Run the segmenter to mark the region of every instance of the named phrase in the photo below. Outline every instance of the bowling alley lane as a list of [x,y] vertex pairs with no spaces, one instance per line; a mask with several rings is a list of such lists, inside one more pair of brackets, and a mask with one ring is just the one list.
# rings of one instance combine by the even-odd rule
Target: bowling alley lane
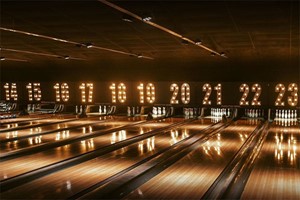
[[112,119],[112,117],[108,116],[102,116],[104,117],[92,118],[87,120],[85,119],[78,119],[78,120],[61,123],[43,126],[41,126],[30,128],[19,130],[12,131],[8,131],[4,133],[0,134],[0,141],[2,142],[8,139],[12,138],[17,139],[20,137],[26,136],[34,134],[37,134],[49,131],[55,130],[59,131],[59,129],[66,128],[74,126],[82,125],[91,123],[95,123],[102,120],[108,119]]
[[201,145],[196,149],[156,176],[141,186],[125,197],[127,199],[142,199],[140,198],[149,199],[200,199],[207,190],[226,166],[234,155],[239,149],[250,134],[256,127],[259,121],[239,120],[233,124],[218,133],[213,137]]
[[25,121],[23,122],[28,121],[32,121],[37,120],[41,118],[51,118],[52,115],[46,115],[42,117],[43,116],[34,116],[26,115],[28,116],[24,115],[26,116],[20,116],[15,118],[3,119],[0,120],[1,124],[6,123],[4,124],[13,123],[20,122]]
[[[66,198],[94,184],[107,178],[147,157],[152,155],[168,147],[173,145],[192,134],[194,134],[207,127],[212,123],[209,119],[200,119],[188,124],[184,125],[161,134],[145,139],[122,148],[105,155],[77,165],[55,173],[9,191],[2,194],[2,198],[16,198],[21,194],[26,194],[26,198],[49,198],[53,199],[58,198]],[[149,130],[146,125],[139,127],[139,134],[143,134]],[[116,142],[112,137],[111,136],[111,143]],[[86,146],[94,144],[84,143]]]
[[[24,156],[10,160],[6,161],[2,161],[0,164],[1,180],[32,170],[39,168],[46,165],[66,159],[77,155],[91,151],[95,149],[115,143],[132,137],[140,134],[141,129],[145,132],[170,125],[173,123],[183,121],[183,118],[168,118],[162,120],[158,122],[156,121],[148,122],[148,123],[125,128],[116,132],[113,132],[96,137],[81,141],[54,148],[49,149],[42,152],[36,153],[32,155]],[[144,118],[137,118],[131,118],[127,119],[127,122],[134,122]],[[114,123],[119,125],[118,121],[114,120],[109,126],[113,126]],[[77,134],[84,134],[82,132]],[[123,122],[124,118],[121,122]],[[33,141],[35,142],[35,138]]]
[[280,126],[278,122],[273,122],[272,128],[271,127],[261,151],[258,159],[255,164],[244,190],[241,198],[248,199],[299,199],[300,195],[300,157],[299,159],[300,150],[299,146],[300,142],[300,130],[299,123],[293,123],[293,126]]
[[9,128],[20,127],[26,126],[29,125],[35,125],[39,124],[43,125],[43,123],[55,122],[59,122],[63,120],[74,119],[76,119],[76,116],[74,115],[56,115],[58,116],[48,117],[42,118],[44,117],[42,117],[38,119],[28,120],[30,121],[13,122],[6,124],[7,123],[3,124],[1,122],[0,126],[0,130],[5,130],[5,129],[9,130]]
[[[115,127],[122,125],[130,124],[130,121],[127,121],[127,117],[118,117],[119,120],[111,121],[105,121],[101,122],[101,120],[112,119],[111,117],[101,117],[96,121],[94,117],[93,119],[88,121],[86,120],[81,120],[75,121],[59,124],[51,125],[43,127],[32,128],[20,131],[12,131],[5,134],[0,135],[1,139],[8,139],[12,137],[16,138],[21,136],[42,133],[46,131],[58,130],[50,134],[45,134],[37,135],[32,137],[1,143],[0,147],[2,153],[20,149],[27,148],[37,145],[45,144],[51,142],[59,141],[73,137],[85,134],[93,133],[93,131],[97,131]],[[72,130],[72,126],[79,125],[83,125],[87,124],[86,126],[81,127],[73,129]],[[59,131],[59,129],[65,128],[70,127],[70,129]],[[87,123],[95,123],[100,122],[97,124],[93,124],[89,125]]]

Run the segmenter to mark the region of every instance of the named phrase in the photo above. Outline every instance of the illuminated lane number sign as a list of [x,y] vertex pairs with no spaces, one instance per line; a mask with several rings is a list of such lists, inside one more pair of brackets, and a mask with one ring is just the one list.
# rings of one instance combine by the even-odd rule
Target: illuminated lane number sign
[[60,102],[62,100],[64,102],[68,102],[69,98],[69,87],[67,83],[62,83],[61,85],[58,83],[57,82],[54,86],[55,91],[56,95],[56,102]]
[[[183,83],[181,86],[181,100],[183,104],[188,104],[190,101],[190,87],[188,83]],[[170,87],[170,91],[173,92],[170,101],[171,104],[177,104],[180,102],[177,99],[177,98],[179,91],[179,87],[176,83],[172,83]]]
[[116,84],[114,83],[112,83],[109,88],[111,90],[112,98],[112,103],[116,103],[118,98],[118,101],[121,103],[125,103],[126,101],[126,85],[123,83],[119,83],[117,88],[116,89]]
[[[291,92],[291,96],[288,96],[288,104],[291,106],[296,106],[298,103],[298,85],[295,83],[290,83],[288,86],[288,91]],[[285,102],[283,101],[282,100],[286,90],[284,85],[280,83],[275,86],[275,92],[279,93],[277,97],[275,102],[275,106],[285,106]]]
[[154,103],[155,101],[155,87],[153,83],[148,83],[146,86],[146,93],[144,90],[144,85],[145,84],[141,83],[137,86],[137,88],[139,91],[139,96],[140,102],[141,104],[145,103],[145,93],[146,95],[146,102],[149,103]]
[[291,93],[291,96],[288,96],[288,104],[291,106],[296,106],[298,103],[298,87],[296,83],[290,83],[288,87],[288,91],[292,92]]
[[[261,101],[258,101],[259,98],[261,94],[262,89],[260,85],[256,83],[252,85],[251,91],[254,92],[255,92],[253,99],[251,102],[251,105],[254,106],[259,106],[261,105]],[[249,101],[246,100],[249,94],[249,89],[250,89],[248,85],[244,83],[245,84],[240,85],[240,92],[243,92],[243,94],[240,100],[240,105],[242,106],[249,105]]]
[[[211,96],[212,89],[211,85],[207,83],[203,85],[202,89],[205,93],[206,91],[203,101],[203,105],[211,105],[211,100],[209,100],[210,94]],[[216,90],[217,96],[217,105],[221,105],[222,103],[222,91],[221,93],[222,88],[221,84],[216,84],[218,85],[214,87],[214,90]]]
[[28,85],[26,87],[28,91],[29,102],[30,101],[41,101],[42,94],[41,96],[41,94],[40,83],[28,83]]
[[4,85],[5,93],[5,97],[7,101],[12,101],[10,100],[17,101],[18,97],[17,91],[17,87],[16,83],[7,83]]
[[93,102],[93,83],[81,83],[81,86],[80,84],[79,88],[81,91],[81,99],[82,103],[86,103],[86,102],[90,103]]

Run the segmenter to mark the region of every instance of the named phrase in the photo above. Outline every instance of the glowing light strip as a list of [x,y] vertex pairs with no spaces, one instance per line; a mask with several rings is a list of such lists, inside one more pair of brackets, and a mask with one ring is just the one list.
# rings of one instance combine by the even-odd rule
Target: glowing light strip
[[0,60],[3,61],[13,61],[24,62],[28,62],[28,60],[20,59],[10,58],[4,57]]
[[[12,29],[1,27],[0,26],[0,30],[12,32],[27,35],[42,38],[46,39],[51,40],[57,41],[70,44],[81,46],[85,46],[87,47],[87,45],[80,43],[72,41],[49,36],[33,33],[28,32],[19,30]],[[87,48],[95,48],[96,49],[108,51],[121,54],[132,56],[139,58],[153,59],[152,57],[146,56],[143,55],[126,52],[113,49],[101,47],[99,46],[92,45]]]
[[66,59],[84,60],[86,59],[71,57],[67,57],[59,55],[51,54],[36,52],[29,51],[23,50],[12,49],[6,48],[2,48],[1,46],[0,50],[3,51],[7,51],[21,53],[36,55],[51,57],[61,58]]
[[195,45],[200,47],[210,52],[220,56],[223,57],[228,58],[224,55],[221,55],[221,54],[205,46],[194,41],[179,34],[167,28],[153,22],[143,20],[143,18],[138,15],[131,12],[127,10],[112,3],[105,0],[98,0],[98,1],[119,11],[130,16],[134,17],[134,18],[143,22],[156,28],[168,33],[172,35],[188,42]]

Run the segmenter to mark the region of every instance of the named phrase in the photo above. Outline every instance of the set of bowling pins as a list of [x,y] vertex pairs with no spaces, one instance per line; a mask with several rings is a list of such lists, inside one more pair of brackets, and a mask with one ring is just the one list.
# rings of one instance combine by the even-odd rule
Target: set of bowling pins
[[140,114],[140,107],[138,106],[134,107],[136,106],[128,106],[127,109],[127,116],[133,116],[137,114]]
[[192,117],[197,116],[197,110],[199,109],[195,108],[184,108],[184,113],[185,117]]
[[264,110],[262,109],[245,109],[245,116],[251,118],[263,117],[264,115]]
[[297,110],[293,110],[287,109],[289,110],[276,109],[275,114],[275,119],[291,119],[296,121],[297,119]]
[[231,113],[230,114],[230,109],[228,108],[211,108],[211,112],[210,113],[212,117],[222,117],[224,115],[227,117],[229,117]]
[[28,104],[27,107],[27,111],[30,112],[35,112],[36,108],[37,110],[37,105],[33,104]]
[[78,106],[77,104],[75,107],[75,113],[78,114],[82,114],[84,110],[85,113],[86,106],[85,108],[83,105]]
[[111,108],[111,106],[107,105],[99,105],[99,113],[102,114],[108,114]]
[[153,107],[152,111],[153,115],[166,115],[166,107]]
[[7,112],[16,110],[17,106],[17,104],[15,103],[0,103],[0,111],[3,112]]

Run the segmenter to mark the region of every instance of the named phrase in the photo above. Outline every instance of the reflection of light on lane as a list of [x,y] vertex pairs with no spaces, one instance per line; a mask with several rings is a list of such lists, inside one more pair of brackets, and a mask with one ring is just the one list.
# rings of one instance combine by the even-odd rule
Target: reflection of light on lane
[[210,117],[212,123],[216,123],[220,121],[221,121],[222,117]]
[[286,127],[293,126],[297,125],[297,120],[295,119],[296,120],[292,119],[279,119],[275,118],[274,120],[276,125],[282,126]]
[[18,140],[14,140],[16,141],[9,142],[8,141],[6,145],[7,149],[14,148],[12,149],[17,149],[18,147]]
[[114,132],[112,133],[111,140],[111,144],[113,144],[120,141],[127,139],[126,132],[126,130],[120,130],[122,131]]
[[248,135],[244,133],[239,133],[239,136],[242,142],[244,142],[248,137]]
[[12,124],[8,124],[7,127],[8,128],[14,128],[18,127],[18,124],[16,123]]
[[93,138],[86,140],[82,140],[81,143],[82,150],[87,151],[85,150],[90,150],[94,149],[94,142]]
[[70,134],[69,135],[69,130],[65,130],[67,131],[58,132],[55,137],[55,141],[60,141],[58,140],[69,138]]
[[215,152],[219,155],[221,155],[221,135],[219,132],[217,135],[217,138],[214,137],[214,138],[207,141],[202,145],[202,148],[205,154],[211,156]]
[[[82,127],[82,133],[85,134],[87,133],[87,127]],[[89,126],[88,129],[89,133],[92,133],[93,129],[92,126]]]
[[247,121],[249,125],[256,125],[261,121],[258,119],[248,119]]
[[72,182],[68,180],[67,182],[66,180],[66,186],[67,190],[71,190],[72,186],[71,183]]
[[181,131],[181,135],[180,135],[178,130],[171,130],[170,134],[171,138],[170,142],[169,142],[171,146],[184,139],[190,136],[189,135],[189,134],[187,129],[182,129],[184,130],[179,130]]
[[[113,132],[110,139],[111,143],[111,144],[115,144],[114,143],[122,141],[127,139],[127,134],[126,130],[120,130],[122,131],[114,132]],[[121,154],[125,153],[128,148],[127,146],[125,147],[124,147],[116,151],[114,151],[115,156],[116,155],[120,153]]]
[[[277,162],[277,164],[288,164],[283,161],[286,159],[287,159],[289,165],[294,166],[298,163],[296,163],[297,151],[297,139],[292,135],[294,134],[289,134],[286,129],[284,129],[279,132],[281,133],[276,132],[275,138],[274,155],[275,159]],[[281,134],[280,135],[280,136],[277,135]]]
[[[153,151],[155,148],[155,136],[154,136],[150,138],[148,138],[147,137],[146,142],[143,142],[146,140],[143,140],[139,142],[138,143],[138,150],[140,155],[144,155],[142,154]],[[146,143],[146,148],[144,148],[145,143]]]
[[42,129],[41,127],[37,127],[36,129],[35,127],[35,132],[39,133],[40,131],[41,133]]
[[29,145],[39,144],[42,143],[42,136],[40,135],[41,136],[32,137],[28,138],[28,141]]
[[171,134],[170,132],[171,136],[171,140],[170,143],[172,145],[178,142],[178,131],[176,130],[171,130]]
[[[56,153],[56,157],[60,157],[58,158],[64,157],[68,154],[70,153],[70,144],[69,144],[55,148]],[[79,149],[82,150],[82,149],[83,148]]]
[[10,132],[7,132],[6,135],[6,139],[13,138],[19,137],[18,136],[18,131],[14,131]]

